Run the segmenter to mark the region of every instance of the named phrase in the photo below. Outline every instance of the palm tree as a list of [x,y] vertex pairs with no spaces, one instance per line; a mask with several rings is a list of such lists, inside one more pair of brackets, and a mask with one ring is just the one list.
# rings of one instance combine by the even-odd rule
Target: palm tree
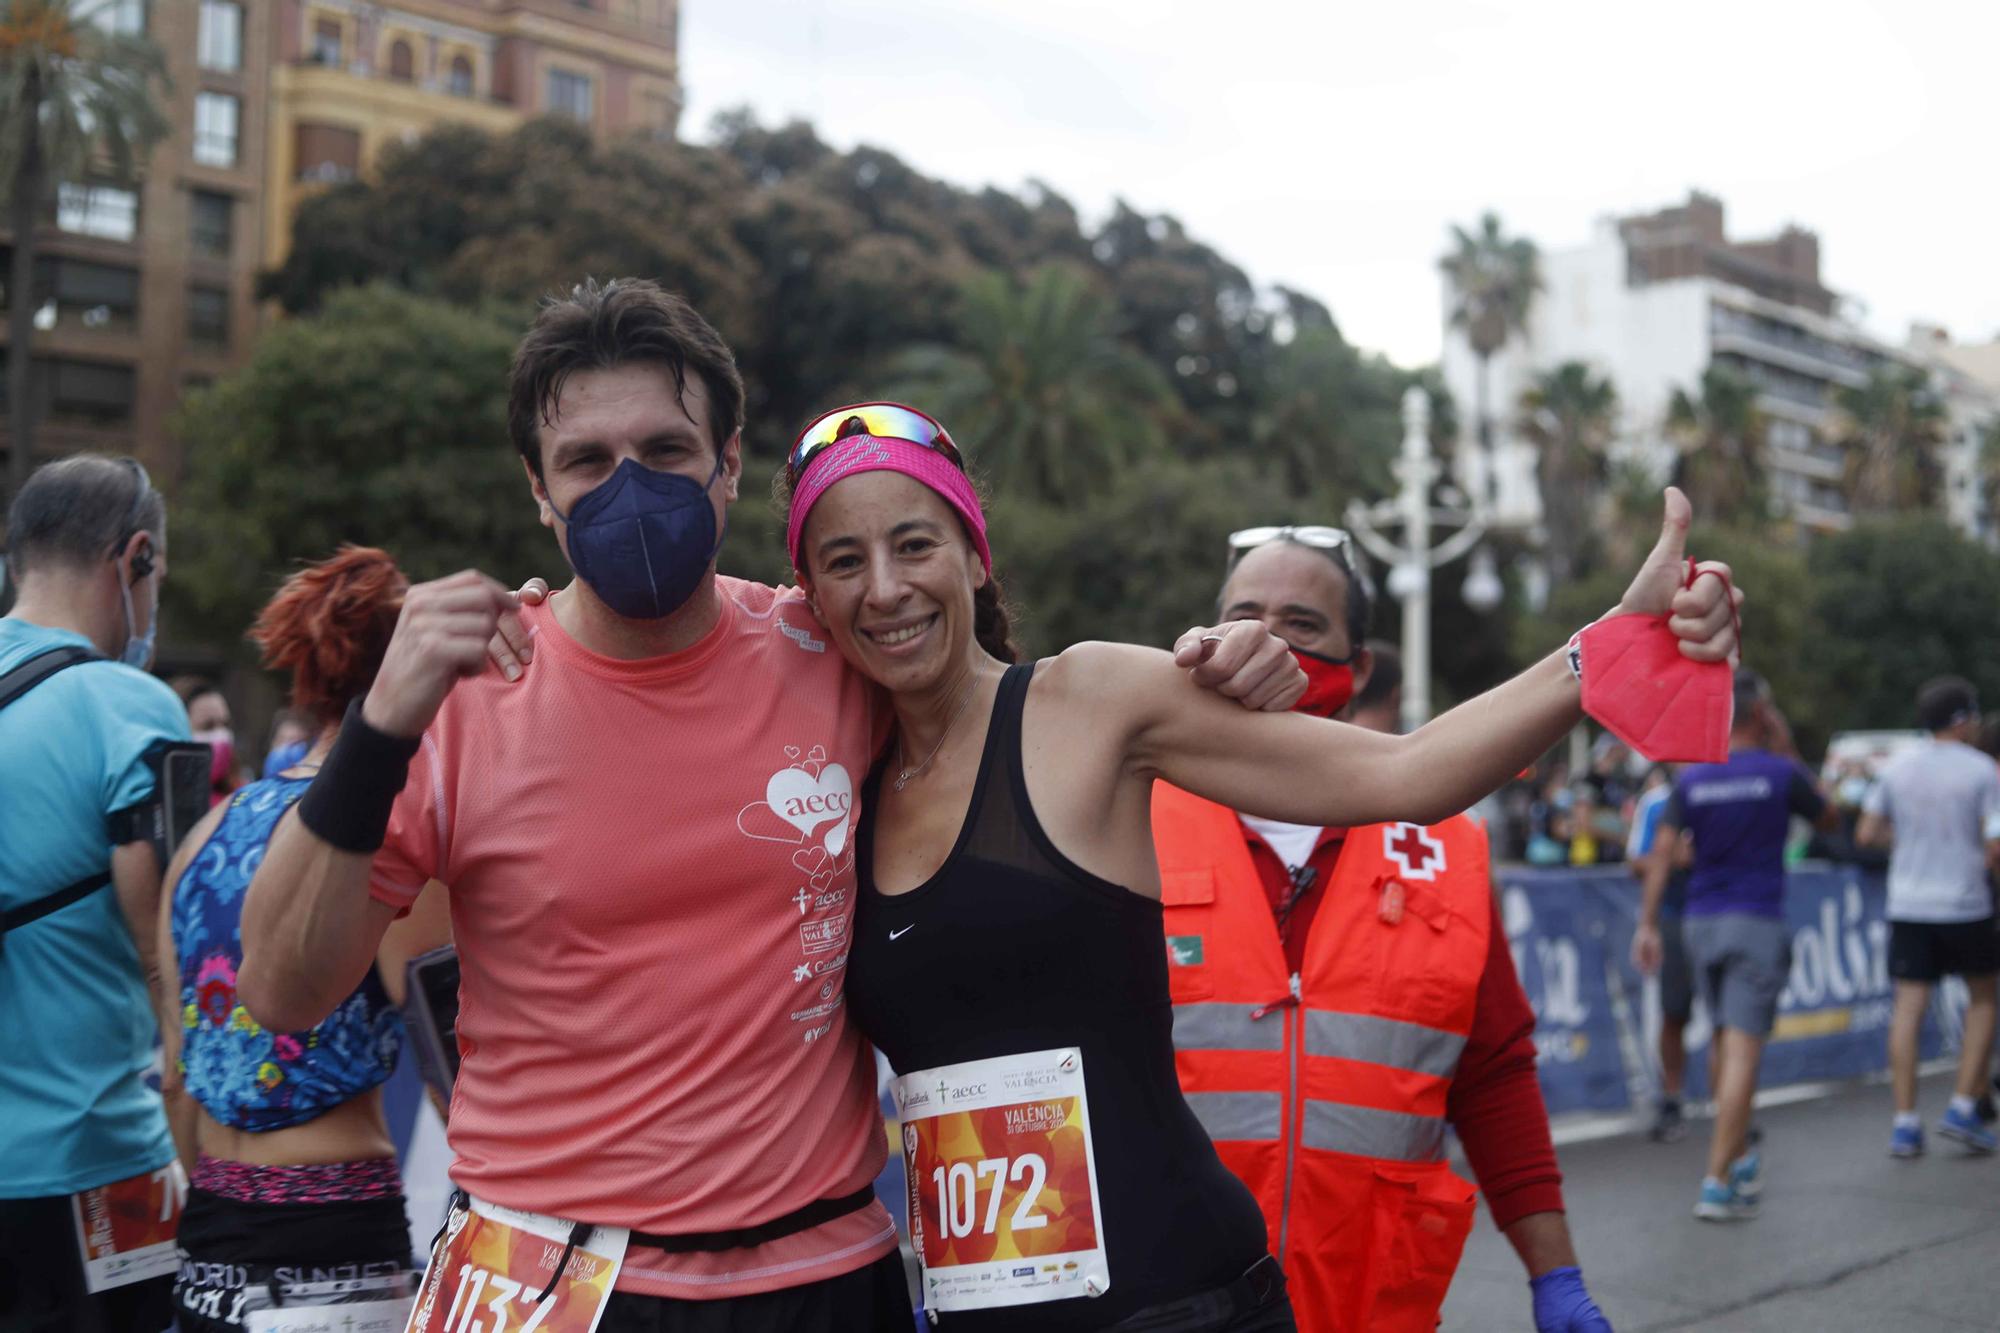
[[1050,264],[1032,272],[1024,285],[999,272],[983,272],[966,284],[953,346],[927,345],[907,349],[891,364],[890,377],[900,394],[946,420],[982,473],[1004,492],[1059,502],[1098,489],[1129,458],[1164,445],[1163,421],[1176,403],[1171,387],[1153,364],[1119,336],[1114,305],[1086,274],[1068,265]]
[[1841,388],[1836,397],[1842,418],[1837,434],[1847,454],[1845,486],[1852,509],[1858,515],[1877,515],[1930,506],[1938,496],[1942,470],[1938,454],[1947,430],[1946,410],[1925,369],[1891,362],[1874,368],[1864,386]]
[[1490,412],[1490,360],[1513,334],[1524,330],[1533,298],[1542,287],[1538,253],[1531,240],[1505,237],[1497,214],[1490,211],[1484,214],[1475,233],[1453,224],[1453,249],[1438,260],[1451,292],[1450,326],[1463,332],[1478,362],[1475,415],[1480,451],[1488,470],[1489,498],[1493,482],[1494,450]]
[[111,179],[128,181],[169,126],[155,99],[155,81],[165,81],[161,51],[145,36],[111,31],[112,0],[0,0],[0,181],[6,188],[14,252],[7,288],[10,301],[8,370],[9,492],[16,495],[30,471],[32,452],[31,388],[35,227],[45,210],[51,182],[80,179],[103,166]]
[[1767,430],[1754,383],[1725,365],[1713,363],[1703,372],[1697,395],[1675,388],[1666,418],[1667,433],[1678,450],[1673,469],[1673,480],[1688,496],[1696,513],[1704,522],[1759,521],[1768,517],[1768,497],[1762,446]]
[[1544,505],[1550,578],[1558,587],[1577,575],[1594,533],[1593,511],[1603,496],[1609,472],[1609,448],[1615,429],[1617,394],[1613,384],[1581,362],[1569,361],[1538,375],[1521,396],[1518,430],[1538,448],[1537,478]]

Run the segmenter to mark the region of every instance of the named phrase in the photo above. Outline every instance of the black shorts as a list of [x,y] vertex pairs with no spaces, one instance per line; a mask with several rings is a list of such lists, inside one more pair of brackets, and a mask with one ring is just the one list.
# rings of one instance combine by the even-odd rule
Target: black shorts
[[[390,1299],[416,1288],[403,1198],[303,1203],[263,1203],[230,1199],[196,1187],[190,1191],[179,1234],[183,1258],[173,1294],[180,1333],[241,1333],[248,1312],[283,1303],[334,1304],[349,1300]],[[367,1290],[341,1297],[305,1296],[295,1289],[302,1283],[305,1291],[321,1291],[334,1284]]]
[[2000,972],[2000,932],[1992,916],[1977,921],[1950,923],[1891,921],[1888,974],[1898,980],[1933,983],[1945,975],[1982,976]]
[[171,1275],[140,1281],[92,1295],[87,1290],[70,1195],[31,1199],[0,1199],[0,1333],[154,1333],[172,1322]]
[[893,1252],[851,1273],[805,1285],[746,1296],[708,1300],[681,1300],[614,1291],[598,1326],[598,1333],[912,1333],[916,1322],[901,1253]]

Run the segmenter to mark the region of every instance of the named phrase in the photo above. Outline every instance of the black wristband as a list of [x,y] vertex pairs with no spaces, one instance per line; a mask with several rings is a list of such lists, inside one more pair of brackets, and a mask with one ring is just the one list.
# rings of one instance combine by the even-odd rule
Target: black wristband
[[299,803],[300,820],[310,832],[340,850],[373,854],[382,847],[393,804],[407,780],[409,764],[421,744],[421,738],[399,738],[380,732],[362,718],[360,699],[351,703],[332,749]]

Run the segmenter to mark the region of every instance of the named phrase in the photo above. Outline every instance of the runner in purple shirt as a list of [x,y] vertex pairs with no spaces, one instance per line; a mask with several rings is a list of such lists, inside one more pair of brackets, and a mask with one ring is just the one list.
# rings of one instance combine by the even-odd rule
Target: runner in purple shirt
[[[1685,897],[1685,941],[1698,990],[1704,996],[1715,1032],[1710,1049],[1710,1081],[1717,1108],[1708,1171],[1694,1212],[1705,1220],[1734,1220],[1754,1216],[1761,1187],[1759,1155],[1746,1142],[1760,1059],[1790,967],[1790,933],[1784,919],[1785,842],[1792,815],[1821,820],[1829,805],[1797,755],[1789,727],[1769,698],[1768,686],[1756,673],[1741,669],[1736,676],[1731,752],[1725,763],[1693,766],[1680,775],[1662,818],[1662,831],[1683,830],[1692,839],[1694,862]],[[1658,969],[1662,951],[1658,917],[1667,885],[1668,861],[1658,857],[1648,869],[1634,956],[1647,971]]]

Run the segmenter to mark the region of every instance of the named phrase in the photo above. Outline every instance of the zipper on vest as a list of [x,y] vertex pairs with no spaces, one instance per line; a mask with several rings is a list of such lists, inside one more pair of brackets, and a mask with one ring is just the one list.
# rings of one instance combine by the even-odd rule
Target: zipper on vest
[[1301,975],[1295,972],[1290,976],[1290,993],[1286,1001],[1280,1001],[1291,1010],[1284,1015],[1288,1074],[1286,1110],[1291,1122],[1285,1135],[1285,1156],[1278,1253],[1279,1263],[1285,1262],[1288,1246],[1289,1221],[1297,1147],[1302,1131],[1298,1121],[1303,1109],[1299,1094],[1300,1055],[1303,1020]]

